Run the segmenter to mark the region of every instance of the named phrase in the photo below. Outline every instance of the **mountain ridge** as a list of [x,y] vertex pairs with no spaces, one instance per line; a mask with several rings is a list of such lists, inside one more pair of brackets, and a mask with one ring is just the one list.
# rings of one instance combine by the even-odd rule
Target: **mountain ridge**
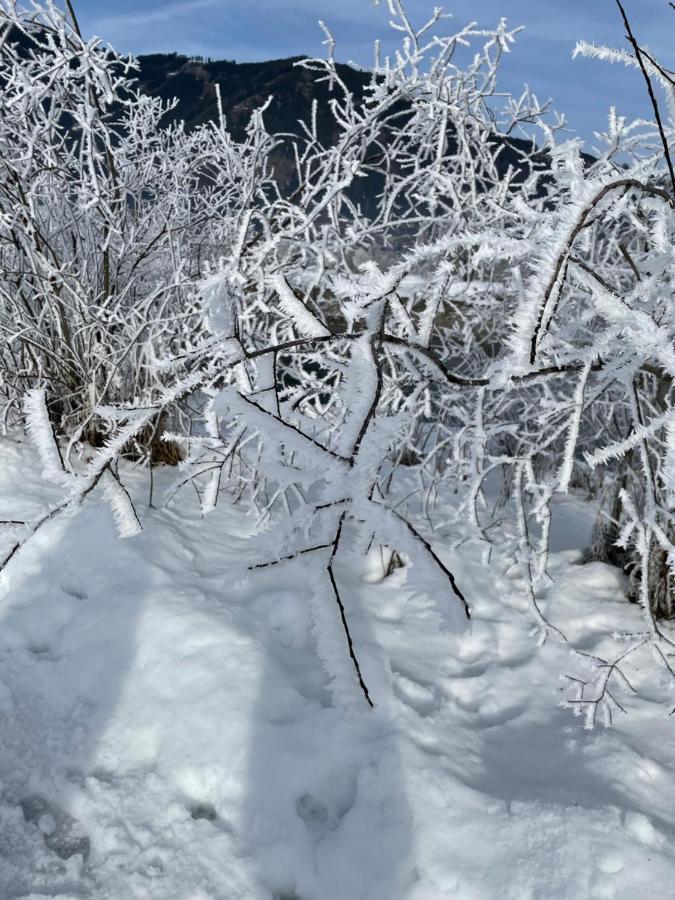
[[[317,100],[316,121],[318,138],[325,146],[334,143],[338,136],[338,128],[330,108],[331,91],[326,79],[317,81],[315,73],[298,64],[309,57],[297,56],[259,62],[237,62],[230,60],[206,60],[177,53],[157,53],[138,56],[137,84],[141,92],[166,100],[177,99],[178,105],[166,115],[166,123],[183,120],[188,131],[218,117],[217,85],[220,89],[223,111],[234,140],[243,138],[247,124],[253,111],[270,99],[263,118],[266,126],[271,133],[300,134],[300,119],[310,116],[312,101]],[[490,141],[503,145],[496,159],[497,172],[503,178],[509,169],[515,173],[514,181],[518,183],[529,175],[532,165],[537,169],[547,169],[548,155],[543,149],[532,154],[532,140],[495,134]],[[272,153],[277,181],[282,189],[292,190],[294,183],[294,159],[289,141]],[[362,98],[371,80],[371,73],[343,63],[336,63],[338,75],[357,100]],[[365,212],[373,211],[381,180],[370,172],[349,190],[353,200],[361,203]]]

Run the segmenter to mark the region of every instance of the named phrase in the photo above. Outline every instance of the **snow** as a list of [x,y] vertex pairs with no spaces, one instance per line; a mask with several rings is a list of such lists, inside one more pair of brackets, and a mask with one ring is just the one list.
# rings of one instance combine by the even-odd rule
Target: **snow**
[[[672,727],[651,683],[611,728],[588,731],[559,703],[567,686],[560,676],[577,672],[570,648],[552,637],[539,648],[523,587],[496,552],[487,566],[481,545],[469,542],[453,553],[439,541],[433,547],[449,563],[474,611],[470,630],[457,634],[439,629],[445,597],[424,594],[407,566],[384,578],[375,550],[357,567],[337,566],[354,642],[376,709],[369,710],[351,676],[345,647],[318,652],[324,618],[337,615],[322,563],[308,558],[246,573],[256,541],[251,519],[223,502],[203,520],[195,498],[180,508],[147,509],[147,473],[123,471],[146,528],[121,542],[102,487],[35,535],[0,578],[0,889],[1,898],[216,900],[538,900],[542,898],[671,898],[675,871],[675,788]],[[565,631],[574,648],[600,653],[617,620],[641,629],[640,611],[623,600],[623,575],[602,563],[582,564],[594,511],[570,497],[554,504],[549,588],[539,599],[547,616]],[[0,518],[34,515],[59,499],[60,487],[42,478],[40,460],[25,442],[0,441]],[[156,499],[175,476],[161,469],[156,476]],[[9,543],[15,530],[4,526],[0,539]]]

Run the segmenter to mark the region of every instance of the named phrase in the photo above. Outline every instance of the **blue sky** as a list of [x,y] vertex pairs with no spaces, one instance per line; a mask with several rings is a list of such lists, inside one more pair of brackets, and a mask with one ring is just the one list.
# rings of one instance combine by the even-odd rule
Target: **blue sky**
[[[122,52],[138,53],[173,51],[247,61],[302,54],[322,55],[319,18],[329,23],[338,41],[337,58],[365,64],[372,58],[372,42],[379,36],[385,48],[395,43],[388,28],[386,2],[376,5],[369,0],[160,0],[73,0],[84,32],[99,35]],[[503,69],[502,87],[515,91],[526,81],[542,98],[553,97],[556,107],[567,114],[571,126],[592,144],[592,130],[604,126],[609,105],[616,105],[621,113],[632,116],[649,114],[644,87],[637,73],[591,60],[570,57],[577,38],[623,47],[625,40],[615,0],[411,0],[406,4],[412,18],[422,22],[436,1],[461,24],[474,20],[487,27],[504,15],[510,24],[526,26]],[[665,64],[675,67],[675,13],[665,0],[623,0],[640,41],[651,48]]]

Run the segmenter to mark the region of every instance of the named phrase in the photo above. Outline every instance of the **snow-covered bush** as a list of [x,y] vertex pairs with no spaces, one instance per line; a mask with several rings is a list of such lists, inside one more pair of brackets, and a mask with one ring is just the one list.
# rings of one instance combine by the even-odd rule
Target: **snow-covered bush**
[[[412,26],[399,0],[391,0],[390,11],[404,42],[394,59],[377,60],[363,98],[354,98],[339,76],[328,31],[329,59],[302,62],[332,88],[331,112],[339,135],[334,145],[321,145],[312,108],[297,138],[267,134],[263,108],[254,113],[244,141],[232,141],[223,117],[187,135],[179,128],[161,130],[162,104],[136,94],[129,79],[131,64],[95,42],[84,42],[76,29],[49,3],[28,14],[4,6],[2,139],[7,185],[2,296],[4,421],[24,412],[46,458],[57,459],[49,425],[69,442],[60,458],[70,490],[65,506],[85,495],[133,442],[146,444],[174,415],[176,401],[189,395],[195,420],[167,423],[174,443],[187,455],[185,481],[202,482],[206,510],[226,488],[265,517],[285,510],[289,520],[278,558],[306,551],[302,538],[318,541],[358,672],[333,566],[347,522],[358,527],[362,548],[375,540],[423,557],[449,581],[461,618],[469,615],[467,602],[451,573],[400,507],[391,475],[405,456],[425,467],[438,450],[426,451],[432,421],[448,440],[456,414],[452,390],[473,385],[471,376],[498,334],[509,303],[495,316],[493,295],[508,296],[503,284],[509,243],[522,236],[517,204],[542,206],[545,189],[535,144],[517,146],[523,165],[500,169],[509,131],[541,114],[534,97],[495,103],[495,71],[514,38],[503,22],[492,32],[469,27],[443,37],[439,10],[420,29]],[[281,139],[294,147],[297,186],[290,197],[281,195],[269,160]],[[380,180],[376,208],[367,215],[351,197],[352,182],[366,176]],[[79,439],[101,447],[82,476],[70,456]],[[113,506],[126,532],[134,531],[138,518],[116,488]],[[476,39],[484,46],[463,68],[454,59]]]
[[198,190],[187,159],[177,149],[182,137],[180,129],[159,127],[166,108],[159,100],[140,95],[132,86],[133,64],[93,40],[86,42],[51,3],[24,13],[8,2],[0,10],[0,79],[2,86],[0,117],[0,384],[0,420],[7,428],[22,418],[22,397],[33,388],[46,387],[49,415],[59,435],[100,446],[107,432],[96,409],[105,404],[133,403],[150,396],[163,380],[153,364],[157,352],[177,348],[190,306],[187,290],[193,197]]
[[[395,475],[404,462],[419,475],[413,494],[428,493],[448,465],[448,444],[472,414],[472,404],[458,394],[484,382],[480,374],[505,334],[518,276],[506,264],[526,248],[534,214],[552,200],[544,162],[533,143],[509,141],[508,132],[544,113],[529,95],[497,105],[494,82],[499,60],[514,39],[503,22],[489,33],[469,27],[447,37],[439,36],[440,13],[415,30],[398,2],[389,9],[405,40],[395,59],[376,60],[370,84],[360,101],[348,91],[335,65],[328,31],[329,59],[301,63],[333,86],[331,110],[339,135],[334,145],[320,145],[313,109],[294,145],[297,187],[291,197],[280,195],[266,160],[276,140],[264,130],[264,109],[253,116],[245,143],[233,147],[223,121],[197,135],[207,173],[211,173],[215,236],[208,242],[224,250],[200,288],[209,338],[185,350],[207,402],[203,434],[176,438],[188,456],[184,478],[201,486],[204,509],[210,510],[223,490],[256,508],[261,524],[273,516],[287,519],[267,566],[312,553],[322,554],[351,650],[351,641],[332,564],[344,549],[346,524],[357,530],[356,545],[361,553],[374,541],[418,557],[445,577],[458,602],[460,618],[470,608],[450,571],[402,508],[411,489],[409,478]],[[377,176],[381,187],[374,209],[367,215],[353,200],[349,190],[356,178]],[[475,39],[484,45],[464,69],[454,64],[455,54]],[[234,171],[241,200],[222,207],[221,193],[231,191]],[[520,166],[500,168],[501,155],[518,152]]]
[[[611,534],[599,529],[596,547],[627,547],[648,625],[648,641],[663,657],[658,616],[672,614],[673,369],[672,298],[673,197],[666,156],[672,125],[627,124],[613,112],[597,159],[581,155],[578,141],[559,138],[563,122],[527,92],[515,99],[496,91],[499,63],[516,38],[503,21],[487,32],[472,25],[453,33],[439,10],[417,28],[399,0],[387,0],[392,23],[402,38],[399,51],[383,60],[377,47],[369,84],[359,98],[350,92],[333,58],[334,40],[325,26],[328,59],[298,62],[330,86],[336,140],[328,146],[318,137],[316,105],[307,110],[297,135],[267,133],[264,105],[253,113],[244,138],[235,142],[223,116],[190,132],[160,125],[165,108],[132,87],[133,63],[90,41],[50,3],[22,14],[10,3],[2,7],[0,130],[0,235],[0,400],[6,427],[26,418],[46,467],[64,481],[63,510],[78,502],[102,480],[123,533],[133,533],[140,521],[116,474],[117,459],[131,451],[182,461],[177,484],[195,486],[206,513],[225,495],[275,527],[273,549],[252,568],[316,555],[336,602],[351,659],[365,696],[371,701],[354,650],[336,575],[336,560],[379,543],[419,562],[433,592],[453,598],[449,615],[459,629],[471,604],[432,544],[434,495],[442,481],[453,481],[458,491],[457,517],[473,521],[476,536],[513,554],[542,635],[563,633],[542,615],[536,592],[545,583],[551,500],[581,477],[606,492]],[[282,142],[296,163],[291,192],[282,192],[272,163]],[[375,201],[364,210],[355,187],[361,178],[376,186]],[[672,92],[670,77],[651,57],[641,63]],[[84,468],[72,452],[83,440],[97,448]],[[490,495],[499,473],[503,492],[495,515]],[[582,47],[583,52],[631,61],[604,49]],[[537,129],[543,148],[526,136]]]
[[[609,680],[612,676],[632,690],[619,665],[642,648],[649,650],[670,679],[673,642],[659,620],[673,618],[675,563],[673,507],[673,306],[675,214],[675,179],[669,150],[675,133],[672,75],[638,45],[624,14],[632,54],[580,43],[577,52],[641,69],[654,107],[655,123],[637,121],[629,124],[612,109],[606,132],[596,135],[602,151],[591,165],[585,165],[574,140],[550,147],[554,177],[562,187],[561,202],[546,208],[538,217],[532,233],[525,286],[503,372],[507,380],[490,401],[503,410],[512,402],[510,458],[503,461],[513,472],[511,494],[520,524],[520,555],[525,561],[533,604],[537,585],[545,582],[551,500],[556,492],[568,492],[574,471],[585,472],[604,496],[595,530],[592,554],[624,566],[630,576],[630,595],[644,608],[645,632],[625,634],[617,621],[621,641],[628,641],[614,660],[591,659],[592,677],[575,680],[574,707],[586,711],[592,724],[600,711],[607,721],[619,706]],[[500,462],[497,456],[488,439],[483,468]],[[660,108],[652,84],[665,91],[667,117]],[[502,416],[492,413],[502,430],[506,425]],[[536,390],[528,384],[534,376],[539,383]]]

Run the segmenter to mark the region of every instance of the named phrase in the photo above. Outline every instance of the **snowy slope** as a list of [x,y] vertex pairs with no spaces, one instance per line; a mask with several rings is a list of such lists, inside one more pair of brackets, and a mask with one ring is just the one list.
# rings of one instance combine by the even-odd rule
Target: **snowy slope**
[[[417,594],[413,572],[405,568],[378,582],[376,558],[359,572],[340,571],[345,599],[365,677],[377,706],[371,712],[349,679],[344,646],[329,646],[334,603],[320,568],[306,559],[244,575],[255,538],[240,511],[222,505],[205,520],[186,493],[182,508],[145,510],[143,534],[120,542],[108,507],[94,494],[78,513],[51,523],[16,559],[0,581],[0,897],[193,900],[474,900],[546,898],[672,898],[675,894],[675,791],[672,722],[654,691],[631,701],[613,729],[588,732],[559,704],[565,687],[561,677],[576,667],[567,647],[551,639],[538,648],[523,594],[496,557],[486,566],[479,547],[467,543],[450,561],[475,611],[471,630],[458,637],[443,630],[442,606],[453,599]],[[556,508],[552,587],[541,603],[579,649],[593,650],[613,628],[622,587],[620,573],[602,564],[580,565],[592,513],[573,500]],[[59,494],[56,487],[44,484],[26,444],[0,442],[0,518],[34,513]],[[321,664],[316,642],[334,665],[328,674]],[[139,497],[146,488],[141,474],[130,477]]]

